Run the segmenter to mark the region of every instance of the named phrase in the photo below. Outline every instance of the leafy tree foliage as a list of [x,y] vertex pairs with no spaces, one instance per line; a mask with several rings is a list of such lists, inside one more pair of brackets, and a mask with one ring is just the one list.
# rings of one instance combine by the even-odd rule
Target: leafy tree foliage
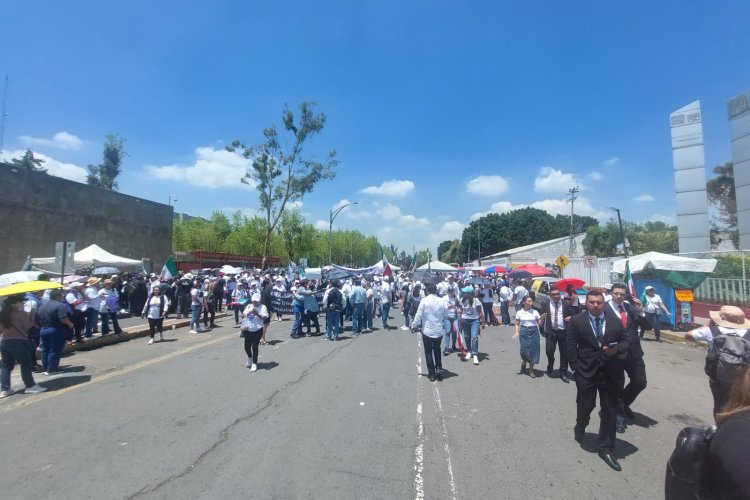
[[[623,229],[626,240],[630,243],[630,255],[654,251],[665,253],[676,253],[678,249],[677,226],[670,226],[660,221],[649,221],[642,224],[638,224],[631,222],[623,221]],[[609,257],[622,255],[622,244],[619,226],[614,220],[610,220],[605,226],[592,226],[587,229],[583,243],[585,254],[594,255],[601,257]]]
[[314,112],[315,103],[305,101],[299,105],[298,117],[286,107],[282,115],[283,131],[282,137],[274,124],[263,131],[265,141],[253,146],[247,146],[237,140],[227,147],[228,152],[241,151],[244,157],[252,159],[252,165],[241,181],[254,184],[259,192],[260,205],[265,214],[266,227],[263,242],[263,266],[268,254],[274,230],[279,223],[288,203],[301,199],[308,193],[312,192],[319,182],[333,178],[335,173],[334,169],[338,163],[335,151],[330,151],[323,162],[316,161],[313,154],[304,155],[303,148],[308,140],[322,131],[326,120],[326,114]]
[[43,173],[47,173],[47,170],[41,166],[45,161],[34,157],[34,153],[31,149],[27,149],[25,153],[19,158],[12,158],[9,163],[14,166],[27,171]]
[[315,239],[318,235],[318,232],[312,224],[307,224],[297,208],[283,212],[279,225],[279,233],[284,242],[289,259],[297,264],[300,257],[309,257],[315,247]]
[[462,262],[461,253],[461,240],[455,239],[451,241],[450,240],[448,248],[442,253],[439,252],[440,248],[438,248],[439,256],[439,260],[446,263],[458,263]]
[[737,215],[736,196],[733,169],[733,162],[729,161],[723,165],[716,166],[713,171],[717,176],[707,182],[707,193],[709,202],[717,208],[719,216],[715,217],[712,225],[713,232],[712,239],[716,240],[715,233],[719,231],[724,230],[730,233],[732,242],[735,248],[739,248],[739,233],[737,225]]
[[437,254],[439,257],[443,255],[450,247],[452,243],[452,240],[445,240],[438,245],[437,250]]
[[87,176],[87,182],[89,185],[112,191],[117,191],[119,187],[116,180],[121,172],[122,161],[126,154],[124,150],[124,140],[118,136],[113,134],[108,134],[105,138],[103,152],[103,161],[98,165],[88,165],[89,172]]

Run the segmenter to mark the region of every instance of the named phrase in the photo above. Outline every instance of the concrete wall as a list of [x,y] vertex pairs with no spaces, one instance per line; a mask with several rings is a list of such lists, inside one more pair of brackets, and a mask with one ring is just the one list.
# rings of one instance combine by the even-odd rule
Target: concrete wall
[[95,188],[76,182],[49,175],[17,170],[4,163],[0,163],[0,229],[0,273],[17,271],[22,267],[27,256],[40,257],[54,256],[56,241],[75,241],[77,251],[95,243],[109,252],[133,259],[149,258],[157,272],[171,253],[172,237],[173,207],[118,193]]

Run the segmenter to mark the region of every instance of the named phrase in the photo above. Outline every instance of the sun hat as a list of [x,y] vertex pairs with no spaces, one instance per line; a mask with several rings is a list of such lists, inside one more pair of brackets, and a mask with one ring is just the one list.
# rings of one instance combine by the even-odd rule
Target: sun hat
[[261,299],[261,295],[258,293],[254,293],[251,297],[251,301],[255,302],[259,302]]
[[101,278],[94,277],[90,277],[86,282],[88,286],[94,285],[100,282],[101,280]]
[[73,282],[68,285],[70,287],[68,288],[73,288],[80,287],[84,286],[83,283],[76,281],[74,282]]
[[745,316],[743,310],[735,306],[723,305],[719,311],[710,311],[709,314],[711,318],[717,325],[729,328],[737,328],[750,329],[750,321]]
[[644,288],[644,292],[650,290],[654,290],[654,287],[650,285],[649,285]]
[[466,293],[473,293],[474,291],[473,287],[471,286],[468,286],[461,288],[461,292]]

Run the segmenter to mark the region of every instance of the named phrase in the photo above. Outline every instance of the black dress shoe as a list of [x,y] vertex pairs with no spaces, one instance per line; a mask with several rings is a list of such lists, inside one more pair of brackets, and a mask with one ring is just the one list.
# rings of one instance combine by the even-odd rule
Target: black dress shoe
[[584,428],[580,428],[576,425],[574,428],[574,439],[579,443],[583,441],[585,434],[585,430]]
[[548,369],[547,368],[546,373],[548,377],[552,377],[553,375],[553,369]]
[[569,383],[569,379],[567,375],[561,372],[560,379],[565,383]]
[[436,380],[436,376],[433,374],[431,372],[428,376],[428,378],[430,382],[434,382]]
[[598,453],[599,457],[611,468],[616,471],[621,471],[622,469],[619,463],[612,453],[601,449]]
[[620,422],[617,422],[616,425],[616,432],[621,434],[625,432],[627,427],[624,421]]
[[622,411],[625,417],[629,418],[630,419],[634,419],[634,414],[632,410],[631,410],[629,406],[623,406]]
[[437,368],[435,378],[436,376],[437,381],[441,381],[443,380],[442,369],[438,369]]

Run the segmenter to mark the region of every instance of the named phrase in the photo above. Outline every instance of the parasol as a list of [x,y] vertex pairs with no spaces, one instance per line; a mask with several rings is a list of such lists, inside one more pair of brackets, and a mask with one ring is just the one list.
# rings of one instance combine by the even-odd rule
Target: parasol
[[529,272],[533,277],[542,276],[547,276],[554,275],[554,273],[551,269],[535,264],[526,264],[528,265],[519,266],[516,270],[523,270]]
[[109,266],[102,267],[98,267],[92,270],[91,273],[92,276],[100,276],[116,274],[120,272],[118,268]]
[[528,271],[521,269],[517,269],[512,271],[512,272],[508,274],[508,277],[514,280],[519,280],[530,279],[533,275]]
[[488,285],[492,285],[492,281],[489,280],[483,277],[476,277],[471,280],[472,285],[473,284],[485,286]]
[[577,278],[564,278],[554,283],[553,287],[563,291],[567,290],[568,286],[572,285],[575,290],[579,289],[586,283],[582,280]]
[[62,288],[60,284],[48,281],[29,281],[27,282],[23,282],[10,285],[0,289],[0,296],[6,296],[20,294],[28,292],[32,292],[49,289]]
[[511,270],[502,266],[492,266],[487,268],[483,271],[486,273],[507,273]]

